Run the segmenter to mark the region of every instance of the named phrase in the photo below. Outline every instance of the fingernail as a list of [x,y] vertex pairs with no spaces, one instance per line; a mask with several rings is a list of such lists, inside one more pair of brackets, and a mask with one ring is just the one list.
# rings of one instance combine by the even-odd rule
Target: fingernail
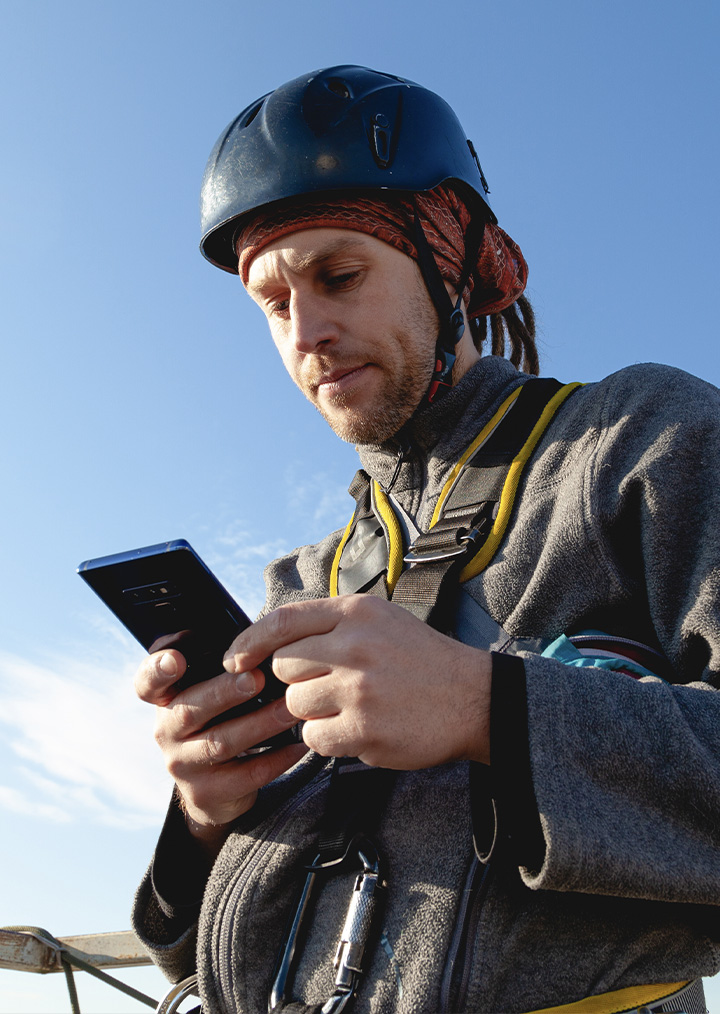
[[173,676],[177,674],[177,663],[173,655],[166,652],[161,657],[158,664],[161,671],[166,675]]
[[276,702],[274,710],[274,717],[280,724],[287,725],[293,725],[297,723],[298,719],[288,709],[283,698]]
[[236,672],[236,667],[234,654],[227,654],[223,659],[223,667],[228,673],[232,673]]
[[251,672],[242,672],[236,676],[236,688],[239,693],[246,696],[253,695],[256,690],[256,681]]

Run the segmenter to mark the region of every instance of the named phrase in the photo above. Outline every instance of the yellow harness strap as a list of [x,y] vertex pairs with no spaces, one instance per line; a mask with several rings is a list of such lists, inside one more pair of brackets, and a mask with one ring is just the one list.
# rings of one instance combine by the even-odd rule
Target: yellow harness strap
[[[489,532],[478,551],[459,574],[461,583],[477,575],[490,563],[508,527],[521,475],[544,431],[563,402],[582,384],[575,382],[560,387],[546,405],[523,444],[514,456],[503,485],[497,515]],[[499,408],[452,468],[438,499],[430,525],[431,531],[442,518],[444,510],[467,466],[488,441],[514,405],[522,390],[522,386],[515,389]],[[390,501],[375,479],[370,484],[373,512],[384,528],[388,553],[387,574],[388,591],[391,596],[404,567],[404,551],[401,529]],[[342,554],[352,535],[357,509],[346,528],[333,559],[330,578],[330,597],[338,596],[338,578]]]
[[635,1011],[641,1007],[662,1002],[670,998],[690,983],[690,980],[683,982],[642,986],[635,986],[587,997],[581,1000],[562,1005],[533,1010],[526,1014],[624,1014]]

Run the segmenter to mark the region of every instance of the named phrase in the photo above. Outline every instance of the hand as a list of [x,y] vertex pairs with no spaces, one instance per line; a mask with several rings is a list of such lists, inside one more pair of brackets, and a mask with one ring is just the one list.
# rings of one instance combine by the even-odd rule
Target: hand
[[357,756],[367,764],[403,770],[419,769],[461,759],[475,759],[489,764],[490,655],[443,636],[397,605],[371,596],[354,595],[285,605],[270,613],[238,636],[223,659],[228,673],[249,671],[272,652],[274,673],[289,685],[285,700],[290,713],[305,721],[302,737],[310,748],[325,756]]
[[232,707],[250,699],[262,689],[265,679],[259,670],[232,675],[225,673],[175,694],[173,687],[186,670],[186,661],[176,649],[149,655],[135,676],[135,690],[142,700],[156,705],[155,737],[163,753],[166,765],[177,786],[184,804],[188,826],[194,836],[212,846],[221,844],[226,834],[226,825],[253,806],[259,788],[273,780],[300,759],[307,748],[296,744],[250,756],[242,755],[254,745],[294,725],[296,720],[280,699],[252,713],[208,727],[208,722]]

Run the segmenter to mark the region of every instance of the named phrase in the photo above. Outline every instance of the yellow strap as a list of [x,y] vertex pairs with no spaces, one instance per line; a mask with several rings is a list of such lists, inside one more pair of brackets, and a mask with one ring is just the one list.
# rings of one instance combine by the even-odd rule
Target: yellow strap
[[[480,573],[492,559],[508,525],[521,473],[545,429],[562,403],[582,383],[574,382],[560,388],[546,406],[524,445],[513,460],[501,494],[498,514],[488,537],[480,550],[461,572],[459,581],[463,582]],[[375,507],[387,533],[389,552],[387,581],[390,596],[402,572],[404,552],[401,528],[388,497],[374,479],[372,489]],[[522,389],[520,384],[501,405],[490,420],[466,450],[452,469],[443,487],[432,516],[430,528],[438,521],[445,503],[464,466],[481,445],[485,443],[516,401]],[[340,558],[351,533],[356,514],[353,514],[334,556],[330,578],[330,597],[337,597]]]
[[683,982],[642,986],[635,986],[587,997],[581,1000],[567,1004],[534,1010],[526,1014],[621,1014],[635,1010],[639,1007],[659,1002],[670,997],[689,984],[692,979]]
[[[403,569],[404,556],[402,530],[387,496],[377,482],[373,479],[372,488],[373,502],[382,523],[386,530],[389,549],[387,581],[390,595]],[[355,517],[355,511],[344,532],[333,559],[330,577],[330,597],[337,597],[339,593],[338,588],[340,560],[345,546],[351,534]]]
[[521,393],[522,385],[519,385],[507,399],[503,402],[490,420],[466,450],[449,474],[438,499],[429,527],[433,527],[439,519],[442,509],[447,498],[468,459],[474,454],[479,447],[487,441]]
[[574,382],[561,387],[547,404],[526,442],[512,462],[501,495],[498,513],[490,533],[482,548],[460,573],[460,583],[465,582],[480,573],[492,559],[496,551],[508,525],[522,471],[546,428],[559,407],[574,390],[583,385],[579,382]]
[[338,597],[338,587],[339,565],[341,556],[346,543],[351,533],[356,511],[346,527],[334,557],[331,569],[330,580],[330,597]]
[[389,551],[387,582],[389,592],[391,596],[395,586],[402,572],[404,564],[404,556],[402,530],[388,498],[377,482],[373,480],[372,488],[375,505],[388,535]]

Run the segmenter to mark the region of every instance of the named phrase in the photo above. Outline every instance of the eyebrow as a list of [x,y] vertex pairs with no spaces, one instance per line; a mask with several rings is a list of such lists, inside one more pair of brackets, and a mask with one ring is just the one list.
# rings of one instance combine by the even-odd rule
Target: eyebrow
[[[339,254],[351,253],[365,249],[365,245],[362,239],[350,236],[335,239],[323,244],[319,250],[312,250],[298,256],[292,265],[292,271],[304,272],[316,267],[321,266]],[[263,286],[254,286],[249,283],[246,289],[258,291]]]
[[306,254],[299,256],[296,265],[298,269],[302,270],[322,264],[331,259],[339,253],[351,253],[355,250],[363,249],[365,245],[362,240],[342,237],[329,242],[317,251],[311,251]]

